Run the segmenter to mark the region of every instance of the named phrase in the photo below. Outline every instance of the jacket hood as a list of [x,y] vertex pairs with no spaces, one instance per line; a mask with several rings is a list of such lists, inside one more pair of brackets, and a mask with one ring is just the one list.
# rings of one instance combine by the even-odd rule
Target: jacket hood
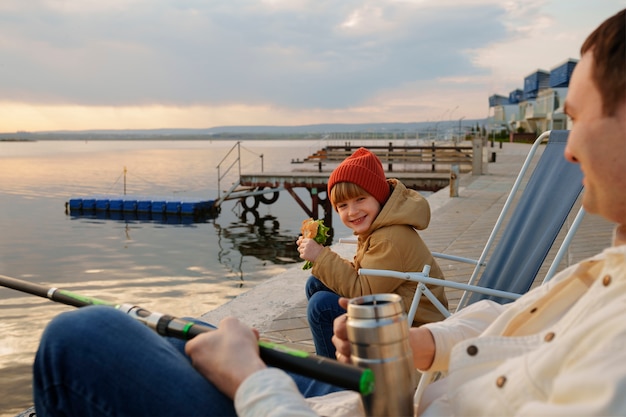
[[393,190],[390,196],[368,231],[367,235],[380,228],[392,225],[403,224],[409,225],[418,230],[426,229],[430,221],[430,207],[428,201],[420,194],[417,191],[407,188],[403,183],[396,179],[387,179],[388,183],[392,186]]

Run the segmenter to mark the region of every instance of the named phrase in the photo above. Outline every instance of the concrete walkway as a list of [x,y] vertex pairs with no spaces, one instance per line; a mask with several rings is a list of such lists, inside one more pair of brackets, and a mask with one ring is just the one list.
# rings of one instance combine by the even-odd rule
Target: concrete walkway
[[[467,257],[478,258],[502,208],[516,176],[531,145],[506,143],[501,147],[485,147],[485,154],[496,153],[496,162],[483,164],[483,175],[465,174],[460,178],[459,197],[451,197],[448,187],[428,197],[432,213],[429,229],[419,232],[432,251]],[[202,316],[214,323],[229,314],[238,317],[244,322],[259,329],[264,339],[314,353],[311,336],[306,319],[306,300],[304,294],[304,284],[309,274],[298,265],[273,278],[215,310]],[[596,216],[586,215],[560,268],[561,269],[598,252],[610,245],[613,225]],[[447,279],[465,283],[473,271],[473,266],[439,259],[439,263]],[[334,244],[332,248],[344,257],[351,258],[354,250],[354,244]],[[545,265],[539,272],[538,280],[542,280],[556,253],[555,248],[548,255]],[[450,290],[446,293],[452,309],[459,302],[460,291]],[[572,222],[579,206],[578,202],[565,228]],[[556,248],[560,245],[566,230],[557,239]]]

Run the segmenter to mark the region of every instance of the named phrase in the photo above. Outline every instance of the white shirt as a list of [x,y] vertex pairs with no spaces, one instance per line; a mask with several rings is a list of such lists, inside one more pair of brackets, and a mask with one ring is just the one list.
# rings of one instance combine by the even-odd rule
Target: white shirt
[[[427,387],[419,409],[425,416],[438,415],[460,416],[477,415],[504,415],[527,416],[562,415],[601,416],[626,415],[626,245],[606,249],[602,254],[564,270],[546,284],[531,291],[513,303],[501,305],[488,301],[482,301],[469,306],[442,322],[428,324],[436,343],[436,355],[430,371],[443,371],[446,376]],[[309,407],[311,402],[323,414],[337,416],[364,415],[353,406],[359,407],[359,395],[351,391],[307,400],[302,398],[288,375],[278,369],[267,369],[256,373],[243,382],[235,398],[236,411],[242,416],[301,416],[318,415]],[[323,409],[332,401],[339,402],[345,409]]]

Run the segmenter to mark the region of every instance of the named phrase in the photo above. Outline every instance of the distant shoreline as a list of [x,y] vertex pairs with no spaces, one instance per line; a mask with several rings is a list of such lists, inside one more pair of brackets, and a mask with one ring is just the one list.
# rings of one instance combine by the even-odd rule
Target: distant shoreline
[[488,119],[480,118],[478,119],[463,119],[417,122],[357,123],[336,123],[290,126],[220,126],[209,128],[172,128],[150,129],[99,129],[75,130],[31,131],[21,130],[9,132],[0,132],[0,139],[55,140],[114,140],[118,139],[149,140],[287,140],[301,139],[316,140],[322,139],[349,141],[374,139],[399,140],[414,139],[418,136],[438,137],[462,129],[466,131],[484,126]]

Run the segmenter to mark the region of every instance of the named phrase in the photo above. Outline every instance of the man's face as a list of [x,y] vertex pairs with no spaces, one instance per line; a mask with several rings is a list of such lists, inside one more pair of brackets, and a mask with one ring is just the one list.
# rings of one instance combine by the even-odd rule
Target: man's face
[[572,118],[573,127],[570,133],[565,153],[566,159],[579,164],[584,175],[583,183],[585,187],[583,198],[583,205],[587,212],[598,214],[615,223],[626,224],[626,102],[622,102],[613,116],[603,115],[602,97],[591,77],[594,60],[591,52],[587,52],[576,66],[571,80],[565,106],[566,113]]

